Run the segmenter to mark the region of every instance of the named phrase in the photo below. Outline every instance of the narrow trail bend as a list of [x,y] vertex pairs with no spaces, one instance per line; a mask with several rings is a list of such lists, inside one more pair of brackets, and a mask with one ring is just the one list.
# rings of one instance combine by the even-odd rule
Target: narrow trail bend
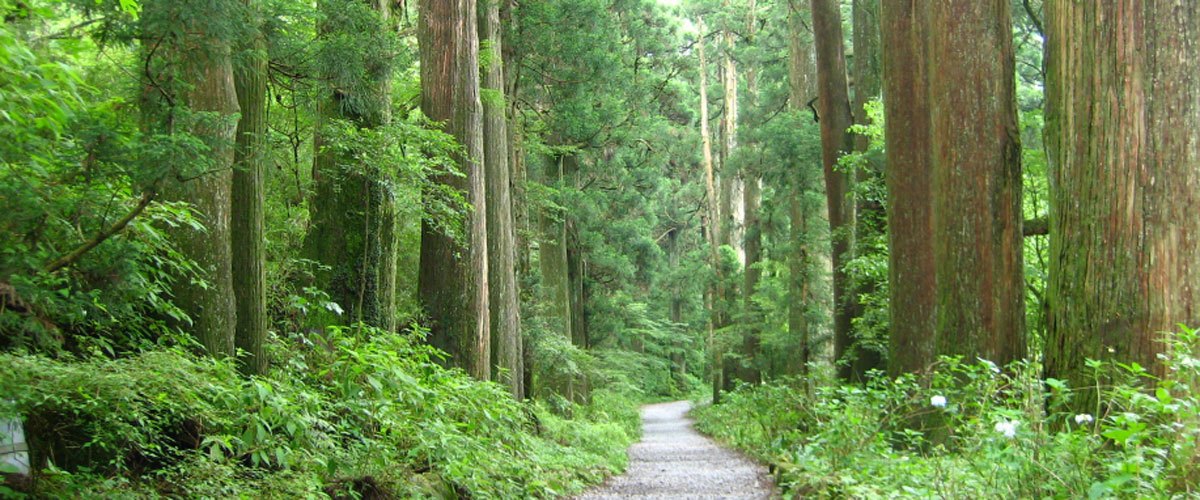
[[646,406],[642,408],[643,438],[629,449],[630,462],[626,473],[611,479],[604,484],[578,497],[583,500],[637,498],[738,499],[769,499],[777,496],[769,474],[765,468],[734,452],[723,448],[694,430],[691,421],[685,416],[691,405],[687,400]]

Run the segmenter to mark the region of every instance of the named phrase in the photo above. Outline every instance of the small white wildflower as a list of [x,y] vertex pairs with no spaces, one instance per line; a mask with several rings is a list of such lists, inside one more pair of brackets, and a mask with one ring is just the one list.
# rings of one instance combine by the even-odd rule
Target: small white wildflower
[[1077,425],[1087,425],[1093,423],[1094,419],[1092,415],[1085,413],[1075,415],[1074,419]]
[[935,395],[930,398],[930,405],[939,408],[943,408],[947,405],[947,401],[945,397],[941,395]]
[[1007,438],[1013,438],[1016,434],[1016,429],[1020,422],[1016,421],[998,421],[994,427],[995,431],[1002,434]]

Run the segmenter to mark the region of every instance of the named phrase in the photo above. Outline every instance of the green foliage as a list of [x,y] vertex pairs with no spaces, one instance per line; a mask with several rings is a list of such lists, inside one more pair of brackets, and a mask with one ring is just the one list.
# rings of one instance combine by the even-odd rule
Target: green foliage
[[[191,263],[180,256],[161,230],[173,225],[198,225],[185,205],[153,203],[128,225],[64,269],[47,273],[49,265],[106,232],[146,197],[153,197],[158,185],[168,178],[204,168],[205,145],[186,134],[147,135],[140,131],[125,99],[93,85],[82,61],[94,55],[95,47],[83,41],[70,39],[30,42],[32,35],[7,25],[0,30],[0,117],[0,211],[5,215],[0,227],[0,328],[4,333],[3,346],[32,348],[51,353],[64,348],[78,352],[97,350],[112,354],[147,346],[175,333],[171,325],[187,324],[187,318],[170,301],[167,291],[172,280],[198,279]],[[27,24],[55,13],[48,9],[32,9]],[[100,69],[117,71],[103,62]]]
[[[1200,397],[1195,391],[1200,365],[1194,354],[1199,339],[1194,331],[1186,329],[1175,338],[1165,359],[1171,377],[1157,381],[1139,366],[1092,361],[1099,381],[1115,381],[1111,384],[1069,389],[1061,380],[1040,381],[1037,366],[1018,363],[1003,370],[986,361],[970,364],[944,357],[928,376],[876,377],[865,386],[824,386],[808,397],[804,390],[783,382],[734,392],[720,405],[697,409],[698,428],[775,465],[780,484],[789,495],[829,497],[879,497],[899,494],[906,497],[1121,498],[1166,498],[1200,492],[1200,477],[1196,473],[1198,430],[1195,419]],[[1073,391],[1101,391],[1101,404],[1090,414],[1066,413],[1063,409]]]
[[437,363],[442,354],[423,344],[421,333],[392,334],[363,327],[329,329],[323,334],[288,339],[307,348],[289,350],[290,358],[271,377],[240,379],[233,362],[196,357],[182,350],[155,351],[120,360],[57,361],[37,356],[3,355],[0,359],[8,368],[0,378],[0,399],[12,401],[3,414],[23,416],[36,453],[55,465],[39,484],[39,494],[228,496],[265,495],[309,496],[366,487],[365,483],[396,496],[463,495],[484,498],[545,497],[571,493],[624,467],[624,448],[636,435],[638,416],[628,397],[600,391],[589,406],[573,405],[572,418],[558,416],[540,405],[514,402],[500,385],[472,380],[460,371],[444,369]]
[[879,99],[873,99],[864,105],[871,123],[867,125],[852,125],[851,131],[868,139],[867,151],[849,153],[839,158],[839,167],[855,173],[856,179],[853,190],[860,206],[869,208],[858,213],[854,254],[845,267],[851,286],[860,292],[857,298],[861,312],[852,319],[852,335],[855,341],[850,357],[861,356],[863,351],[869,351],[886,362],[890,321],[888,306],[889,300],[889,253],[886,214],[884,209],[887,205],[887,186],[882,172],[885,152],[885,120],[883,102]]

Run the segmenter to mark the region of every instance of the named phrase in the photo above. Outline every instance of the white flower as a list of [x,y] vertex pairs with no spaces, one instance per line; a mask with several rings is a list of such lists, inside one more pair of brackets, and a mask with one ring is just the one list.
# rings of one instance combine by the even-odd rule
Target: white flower
[[945,397],[941,395],[935,395],[930,398],[930,405],[939,408],[943,408],[947,405],[947,401]]
[[1015,438],[1017,426],[1021,423],[1018,421],[1000,421],[995,424],[994,429],[997,432],[1002,434],[1007,438]]
[[1074,418],[1075,422],[1079,425],[1085,425],[1093,423],[1094,419],[1092,415],[1085,413],[1077,414]]
[[335,302],[326,302],[324,305],[327,310],[339,316],[343,314],[344,312],[343,308]]

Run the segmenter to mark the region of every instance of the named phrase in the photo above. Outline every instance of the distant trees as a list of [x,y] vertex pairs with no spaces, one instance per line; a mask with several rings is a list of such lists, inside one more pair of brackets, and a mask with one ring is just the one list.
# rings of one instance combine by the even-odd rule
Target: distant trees
[[[1149,0],[1128,6],[1109,2],[1046,2],[1047,138],[1051,169],[1049,315],[1045,360],[1046,376],[1067,380],[1078,388],[1096,383],[1084,359],[1111,359],[1137,363],[1159,376],[1165,375],[1157,356],[1179,324],[1200,326],[1200,219],[1196,215],[1200,182],[1200,101],[1200,50],[1195,42],[1200,36],[1200,5]],[[1095,393],[1081,394],[1074,403],[1083,411],[1094,405]]]

